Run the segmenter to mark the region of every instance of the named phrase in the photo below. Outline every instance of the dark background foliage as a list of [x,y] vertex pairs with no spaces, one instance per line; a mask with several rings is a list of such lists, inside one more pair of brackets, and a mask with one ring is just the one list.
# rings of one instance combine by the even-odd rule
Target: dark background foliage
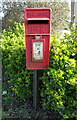
[[8,29],[9,25],[10,26],[12,27],[14,22],[16,21],[17,22],[23,23],[24,21],[24,9],[27,8],[51,8],[52,10],[52,30],[54,33],[56,29],[56,31],[61,30],[65,28],[67,29],[67,25],[69,24],[68,20],[69,22],[69,12],[70,12],[69,8],[68,3],[64,2],[31,2],[25,1],[27,2],[14,2],[10,3],[9,1],[9,3],[5,2],[3,2],[3,8],[4,16],[2,20],[2,29]]

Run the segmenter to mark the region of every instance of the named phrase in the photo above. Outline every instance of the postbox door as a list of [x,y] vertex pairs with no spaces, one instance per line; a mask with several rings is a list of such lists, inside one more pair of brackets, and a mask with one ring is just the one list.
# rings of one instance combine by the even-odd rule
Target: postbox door
[[32,41],[32,61],[35,62],[43,62],[44,60],[44,48],[45,50],[44,45],[44,39],[40,40],[34,39]]

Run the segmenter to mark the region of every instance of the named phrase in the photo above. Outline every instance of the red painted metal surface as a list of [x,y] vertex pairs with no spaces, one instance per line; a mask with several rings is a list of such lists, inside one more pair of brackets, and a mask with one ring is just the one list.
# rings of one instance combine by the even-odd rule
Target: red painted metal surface
[[25,35],[26,51],[26,65],[27,69],[32,70],[30,69],[35,69],[39,70],[40,69],[44,69],[49,67],[50,55],[50,28],[51,14],[51,10],[48,8],[28,8],[26,9],[25,10],[25,15],[24,13],[25,21]]

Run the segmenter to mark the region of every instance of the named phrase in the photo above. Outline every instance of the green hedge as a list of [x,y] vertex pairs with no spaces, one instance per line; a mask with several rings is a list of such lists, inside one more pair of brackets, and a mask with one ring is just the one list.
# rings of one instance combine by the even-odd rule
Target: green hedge
[[76,61],[77,57],[76,53],[77,45],[77,31],[73,31],[77,29],[75,25],[74,24],[70,34],[65,34],[64,38],[61,38],[57,35],[52,35],[51,38],[51,52],[50,67],[46,70],[43,71],[43,77],[42,75],[41,79],[43,83],[41,93],[42,104],[45,109],[49,108],[50,110],[54,110],[60,114],[63,118],[64,119],[70,118],[77,117],[76,112],[76,104],[77,106],[76,97],[76,92],[77,76]]
[[[76,104],[77,106],[76,99],[76,82],[77,78],[76,63],[76,51],[77,45],[76,40],[77,42],[77,36],[76,38],[77,31],[74,31],[76,28],[77,30],[76,25],[73,25],[73,26],[72,30],[70,34],[65,34],[64,38],[61,38],[60,35],[51,35],[51,51],[50,66],[48,69],[42,70],[41,70],[39,78],[41,82],[41,86],[38,87],[40,87],[41,105],[42,105],[44,109],[49,109],[49,110],[58,112],[59,114],[63,119],[77,117],[76,112]],[[8,88],[15,92],[21,99],[25,100],[25,98],[29,98],[32,97],[32,88],[33,88],[32,84],[33,75],[33,71],[29,70],[26,70],[25,66],[26,62],[25,55],[25,43],[24,30],[24,26],[19,23],[14,23],[14,26],[11,30],[9,27],[8,31],[4,30],[2,34],[2,48],[3,60],[2,58],[3,66],[3,75],[8,76],[3,78],[3,81],[8,81],[6,82],[10,85],[9,86]],[[42,78],[41,76],[42,73]]]
[[[2,74],[4,74],[9,77],[8,78],[9,88],[10,88],[14,91],[15,91],[16,94],[23,99],[27,98],[32,96],[32,88],[31,84],[32,80],[31,81],[32,72],[27,70],[26,69],[26,65],[25,50],[25,41],[24,30],[24,26],[18,23],[14,23],[14,26],[11,30],[9,27],[8,31],[5,31],[4,29],[2,36],[3,40],[2,41],[2,48],[3,60],[2,58],[3,66],[3,71],[6,71]],[[4,78],[6,81],[6,79],[8,77]]]

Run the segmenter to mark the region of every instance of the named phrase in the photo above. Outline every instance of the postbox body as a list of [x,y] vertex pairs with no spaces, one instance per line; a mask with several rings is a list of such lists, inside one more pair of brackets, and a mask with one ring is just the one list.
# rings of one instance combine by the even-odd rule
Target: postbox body
[[49,67],[50,55],[50,31],[51,11],[49,8],[43,8],[45,9],[39,8],[29,8],[25,9],[25,32],[26,36],[25,34],[26,50],[26,65],[27,69],[31,70],[32,69],[38,70],[47,68]]

